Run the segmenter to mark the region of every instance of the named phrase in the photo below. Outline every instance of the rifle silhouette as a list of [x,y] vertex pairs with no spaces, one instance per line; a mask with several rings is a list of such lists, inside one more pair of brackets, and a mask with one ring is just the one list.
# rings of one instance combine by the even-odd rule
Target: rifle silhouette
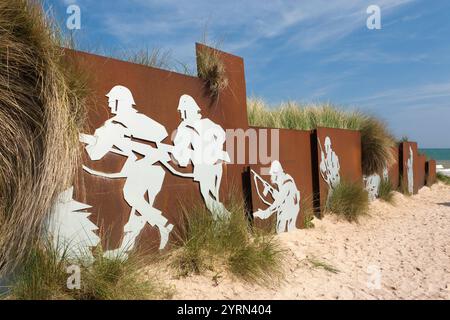
[[[271,206],[272,204],[265,200],[265,198],[268,194],[269,192],[273,197],[276,190],[276,189],[266,181],[252,169],[251,168],[251,172],[254,176],[255,185],[257,193],[260,198],[266,205]],[[263,192],[264,198],[261,194],[258,185],[258,179],[264,186],[264,190]]]
[[[161,143],[157,143],[157,150],[147,145],[133,141],[131,142],[142,155],[150,154],[150,152],[159,152],[161,155],[158,161],[173,174],[185,178],[194,178],[194,175],[190,173],[184,173],[180,172],[173,167],[169,164],[170,158],[169,153],[171,153],[174,147],[171,145]],[[98,139],[94,136],[85,134],[80,134],[80,142],[86,143],[88,145],[95,145]],[[108,178],[114,178],[114,175],[110,175],[99,172],[91,169],[83,165],[84,170],[91,174],[102,176]],[[116,148],[112,147],[107,151],[120,155],[125,156],[129,156],[129,155]]]

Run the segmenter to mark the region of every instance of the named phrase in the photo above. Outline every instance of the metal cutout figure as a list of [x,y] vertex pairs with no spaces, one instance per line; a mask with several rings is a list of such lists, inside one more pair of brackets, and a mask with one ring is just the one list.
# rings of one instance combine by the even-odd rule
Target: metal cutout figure
[[[300,209],[300,201],[301,197],[294,180],[291,176],[285,173],[280,162],[275,160],[270,167],[271,183],[277,185],[274,187],[252,170],[254,177],[255,186],[259,197],[269,207],[264,210],[258,209],[258,211],[253,214],[253,216],[262,219],[267,219],[275,213],[277,216],[276,230],[279,234],[286,231],[289,232],[296,229],[296,224]],[[264,189],[263,194],[259,191],[258,181],[264,185]],[[271,203],[265,199],[270,194],[274,201]]]

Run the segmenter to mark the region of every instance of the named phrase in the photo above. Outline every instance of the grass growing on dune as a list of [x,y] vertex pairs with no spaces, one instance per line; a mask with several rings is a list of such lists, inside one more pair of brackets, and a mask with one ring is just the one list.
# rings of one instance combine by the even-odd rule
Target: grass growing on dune
[[[145,265],[146,257],[135,254],[131,255],[128,260],[122,260],[119,256],[112,259],[104,259],[102,250],[97,250],[95,254],[95,261],[91,264],[87,263],[87,259],[82,256],[75,259],[69,259],[64,254],[64,248],[57,250],[50,243],[34,246],[28,258],[15,277],[11,289],[11,299],[24,300],[120,300],[143,299],[160,299],[171,298],[173,290],[156,279],[144,280],[139,273],[140,269]],[[80,288],[69,289],[67,285],[68,279],[72,273],[67,272],[69,266],[77,265],[80,269]]]
[[67,72],[67,66],[64,62],[63,40],[52,22],[45,16],[40,1],[30,0],[2,0],[0,6],[0,122],[0,209],[0,276],[10,272],[24,261],[30,253],[30,249],[43,233],[44,226],[52,204],[57,195],[72,183],[73,173],[79,162],[79,147],[78,138],[84,115],[83,86],[80,79],[75,73]]
[[369,201],[367,192],[360,183],[353,183],[342,181],[333,191],[328,200],[326,210],[332,213],[343,217],[350,222],[357,222],[360,216],[367,214],[369,209]]
[[385,123],[374,117],[358,111],[346,111],[338,108],[330,104],[312,105],[301,105],[294,102],[290,102],[282,104],[277,108],[270,109],[264,101],[260,99],[254,98],[248,100],[248,115],[250,125],[278,128],[305,130],[310,130],[320,127],[325,127],[354,130],[360,130],[362,143],[362,162],[364,174],[368,176],[381,171],[388,164],[392,163],[394,160],[391,148],[394,146],[395,142]]
[[216,221],[212,219],[211,213],[201,204],[184,209],[185,223],[183,239],[181,246],[175,253],[172,265],[178,272],[179,276],[187,276],[193,274],[201,274],[207,271],[222,272],[226,271],[246,281],[265,283],[280,279],[282,275],[281,268],[283,251],[274,236],[257,230],[251,230],[247,219],[242,201],[236,200],[230,200],[226,207],[232,213],[229,219],[224,218]]
[[450,177],[447,176],[441,173],[437,173],[437,180],[447,185],[450,185]]

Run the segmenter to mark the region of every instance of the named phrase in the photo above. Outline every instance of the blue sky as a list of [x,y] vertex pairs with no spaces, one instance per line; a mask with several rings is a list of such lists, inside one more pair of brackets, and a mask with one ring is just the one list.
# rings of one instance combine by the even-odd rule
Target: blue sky
[[[398,138],[405,135],[419,143],[422,148],[450,147],[450,0],[300,0],[290,1],[272,0],[268,1],[246,0],[237,1],[165,0],[46,0],[47,6],[52,7],[58,20],[63,21],[67,17],[66,9],[69,4],[78,4],[82,14],[82,28],[75,33],[83,48],[106,52],[158,48],[171,51],[172,58],[194,65],[194,42],[201,40],[206,26],[211,39],[220,41],[222,50],[241,56],[246,60],[247,94],[262,97],[273,104],[289,100],[305,102],[331,102],[347,108],[358,108],[384,118]],[[377,5],[381,8],[382,30],[370,30],[365,26],[368,15],[365,11],[369,5]]]

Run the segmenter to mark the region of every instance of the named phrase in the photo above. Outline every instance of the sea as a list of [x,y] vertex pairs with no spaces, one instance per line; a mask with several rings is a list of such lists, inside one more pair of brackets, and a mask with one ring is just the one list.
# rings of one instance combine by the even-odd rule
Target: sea
[[429,158],[433,159],[437,161],[437,163],[442,165],[446,168],[450,168],[450,149],[420,149],[420,152],[424,154]]

